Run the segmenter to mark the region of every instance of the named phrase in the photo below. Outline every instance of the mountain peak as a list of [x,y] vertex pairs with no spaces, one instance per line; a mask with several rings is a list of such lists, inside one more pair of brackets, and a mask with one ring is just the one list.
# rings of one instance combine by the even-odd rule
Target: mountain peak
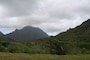
[[40,28],[29,26],[24,26],[26,27],[22,28],[22,30],[25,29],[38,29]]
[[38,39],[47,38],[48,36],[44,31],[39,28],[30,26],[25,26],[25,27],[19,30],[16,29],[15,31],[9,34],[7,34],[7,36],[13,39],[18,41],[29,40],[33,40]]
[[26,26],[22,29],[31,28],[36,28],[31,26]]

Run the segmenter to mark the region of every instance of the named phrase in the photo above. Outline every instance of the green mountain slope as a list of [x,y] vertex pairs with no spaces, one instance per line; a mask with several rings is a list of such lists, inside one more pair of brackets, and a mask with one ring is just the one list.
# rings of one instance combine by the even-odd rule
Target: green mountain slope
[[[58,38],[57,39],[62,41],[63,42],[67,42],[69,45],[67,49],[67,50],[72,51],[78,50],[77,51],[79,52],[80,50],[80,53],[90,53],[90,19],[88,19],[88,20],[84,22],[80,25],[72,29],[70,29],[65,32],[59,34],[54,38]],[[66,46],[67,48],[67,45]],[[69,51],[69,53],[70,53],[70,52]]]
[[79,42],[77,41],[82,42],[90,42],[90,19],[88,19],[88,20],[84,22],[80,25],[75,28],[67,30],[67,31],[60,34],[55,37],[59,39],[61,39],[59,40],[70,41],[75,41]]

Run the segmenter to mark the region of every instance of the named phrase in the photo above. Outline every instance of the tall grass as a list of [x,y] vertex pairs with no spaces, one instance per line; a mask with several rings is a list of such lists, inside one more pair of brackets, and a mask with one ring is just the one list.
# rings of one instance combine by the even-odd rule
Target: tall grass
[[0,60],[90,60],[90,55],[89,54],[87,55],[57,55],[43,54],[31,54],[17,53],[4,53],[0,52]]

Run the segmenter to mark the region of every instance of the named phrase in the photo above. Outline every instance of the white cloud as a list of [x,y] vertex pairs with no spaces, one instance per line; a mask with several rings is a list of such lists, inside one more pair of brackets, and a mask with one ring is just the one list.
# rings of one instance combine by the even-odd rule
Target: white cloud
[[5,6],[4,8],[1,4],[0,6],[0,18],[3,18],[5,16],[6,12]]
[[51,34],[55,35],[53,34],[58,34],[58,33],[66,30],[70,28],[70,27],[72,28],[80,24],[84,21],[90,17],[90,8],[89,3],[90,5],[90,0],[0,0],[0,28],[2,29],[0,29],[2,32],[3,30],[5,34],[6,32],[4,31],[8,31],[8,32],[13,30],[17,28],[21,28],[27,25],[29,25],[39,27],[49,34],[51,35]]

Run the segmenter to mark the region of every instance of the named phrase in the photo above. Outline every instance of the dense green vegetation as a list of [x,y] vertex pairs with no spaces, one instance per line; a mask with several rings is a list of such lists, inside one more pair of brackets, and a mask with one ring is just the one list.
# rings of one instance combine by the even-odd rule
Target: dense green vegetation
[[53,39],[52,41],[52,38],[48,38],[50,39],[40,40],[32,41],[28,41],[24,42],[26,41],[22,42],[11,42],[1,41],[0,39],[0,50],[1,52],[5,52],[18,53],[24,53],[37,54],[37,53],[40,54],[60,54],[58,55],[62,54],[66,54],[65,53],[63,46],[63,43],[58,40]]
[[[64,42],[68,42],[71,43],[78,48],[73,51],[78,50],[79,51],[80,49],[81,53],[88,53],[88,54],[90,53],[90,19],[89,19],[80,25],[75,28],[72,29],[70,28],[69,30],[66,31],[66,32],[64,32],[56,36],[56,38]],[[72,48],[71,48],[72,49]],[[79,48],[79,49],[78,49]]]
[[[90,49],[89,45],[90,47],[90,43],[81,43],[71,42],[73,43],[67,42],[63,42],[58,40],[54,38],[48,38],[50,39],[41,40],[24,42],[10,42],[0,41],[0,51],[3,52],[19,53],[23,53],[38,54],[55,54],[59,55],[72,54],[87,54],[88,53],[89,55],[90,51],[89,49]],[[86,48],[83,48],[84,47]]]

